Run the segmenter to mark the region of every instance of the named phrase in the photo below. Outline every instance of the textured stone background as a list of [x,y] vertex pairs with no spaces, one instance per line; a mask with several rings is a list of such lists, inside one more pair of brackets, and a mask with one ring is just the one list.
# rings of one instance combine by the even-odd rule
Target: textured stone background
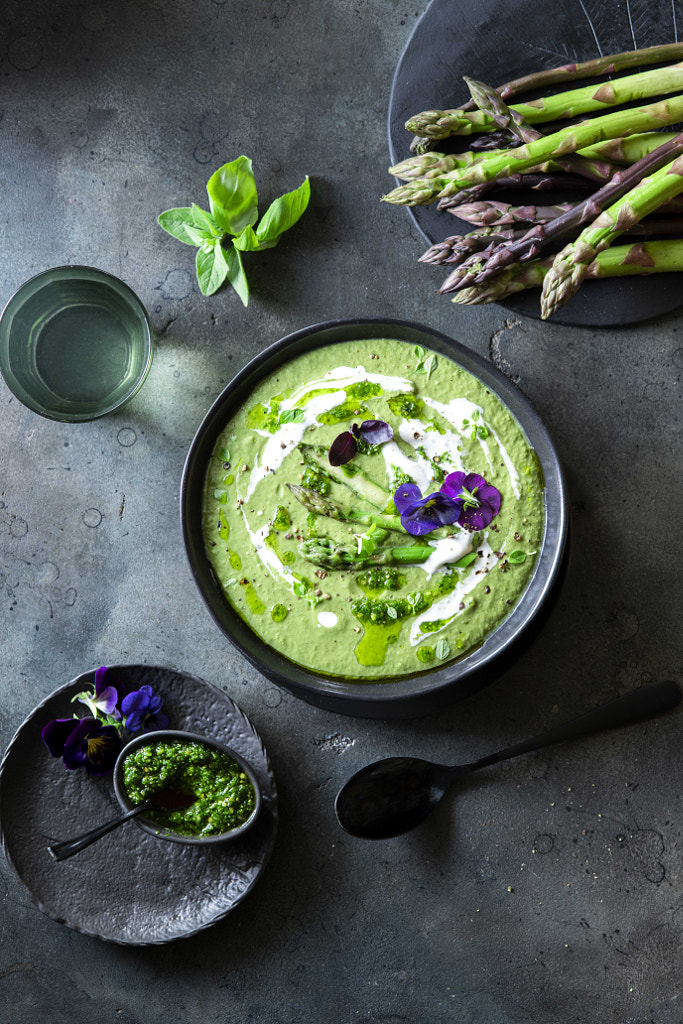
[[[273,859],[255,890],[230,918],[197,938],[150,951],[119,948],[73,933],[39,913],[4,863],[0,866],[0,1009],[8,1024],[97,1020],[119,1024],[358,1021],[374,1024],[554,1024],[558,1021],[677,1024],[683,1019],[680,714],[493,767],[452,795],[419,831],[381,844],[364,844],[341,833],[332,810],[335,791],[356,768],[380,756],[405,752],[456,762],[485,754],[648,681],[678,676],[680,514],[673,497],[679,483],[678,382],[683,358],[677,315],[618,331],[575,329],[512,316],[502,307],[459,308],[435,295],[441,272],[415,264],[424,247],[405,211],[377,202],[389,184],[386,115],[393,68],[423,7],[390,0],[250,0],[20,0],[5,0],[0,31],[0,301],[32,274],[65,262],[92,264],[122,277],[135,288],[152,315],[158,348],[144,389],[119,415],[73,427],[43,420],[20,406],[0,381],[0,740],[3,750],[28,711],[56,686],[102,663],[140,662],[182,668],[222,686],[255,723],[268,749],[279,785],[281,826]],[[557,442],[572,493],[574,559],[559,603],[534,648],[495,684],[463,704],[414,722],[367,722],[316,710],[283,693],[237,655],[213,625],[193,585],[181,545],[177,493],[185,452],[208,407],[237,369],[278,337],[309,323],[355,315],[404,317],[444,331],[495,362],[530,397]],[[209,173],[242,152],[253,158],[262,207],[310,173],[314,196],[307,214],[276,248],[247,261],[253,298],[246,311],[230,289],[203,299],[194,280],[193,252],[162,233],[155,221],[160,210],[201,200]],[[101,847],[101,871],[116,872],[114,841]]]

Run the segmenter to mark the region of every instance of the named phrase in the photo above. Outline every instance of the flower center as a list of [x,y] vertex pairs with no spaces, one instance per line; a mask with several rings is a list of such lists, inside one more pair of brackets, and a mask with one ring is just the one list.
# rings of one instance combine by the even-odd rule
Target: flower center
[[476,498],[475,494],[478,489],[478,486],[473,488],[471,492],[463,487],[457,499],[463,502],[463,509],[476,508],[480,506],[480,501]]

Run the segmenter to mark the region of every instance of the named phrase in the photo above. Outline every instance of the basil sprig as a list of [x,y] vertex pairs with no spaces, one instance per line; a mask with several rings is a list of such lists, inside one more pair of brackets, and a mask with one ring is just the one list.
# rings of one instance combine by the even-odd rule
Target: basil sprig
[[158,222],[165,231],[183,243],[197,247],[196,268],[199,287],[204,295],[212,295],[227,280],[236,291],[244,305],[248,304],[249,290],[241,253],[269,249],[276,245],[284,232],[293,226],[307,207],[310,197],[310,183],[307,176],[299,187],[275,200],[269,207],[258,224],[258,195],[251,160],[244,155],[216,170],[207,183],[210,213],[195,205],[170,209],[159,215]]

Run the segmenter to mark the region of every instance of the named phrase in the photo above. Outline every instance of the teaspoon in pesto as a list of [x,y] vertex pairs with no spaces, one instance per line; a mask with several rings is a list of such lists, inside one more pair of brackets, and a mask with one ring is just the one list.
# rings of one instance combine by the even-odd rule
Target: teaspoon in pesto
[[124,823],[138,815],[153,810],[183,810],[195,802],[197,798],[195,794],[182,791],[168,787],[157,792],[151,798],[128,811],[74,838],[48,846],[48,850],[55,860],[61,861],[79,852]]
[[679,685],[672,681],[664,681],[636,690],[536,736],[470,763],[452,766],[441,765],[413,757],[393,757],[370,764],[356,773],[340,790],[335,801],[335,810],[339,823],[351,835],[367,839],[385,839],[400,835],[414,828],[427,818],[453,783],[479,769],[558,742],[633,723],[670,710],[680,702],[682,694]]

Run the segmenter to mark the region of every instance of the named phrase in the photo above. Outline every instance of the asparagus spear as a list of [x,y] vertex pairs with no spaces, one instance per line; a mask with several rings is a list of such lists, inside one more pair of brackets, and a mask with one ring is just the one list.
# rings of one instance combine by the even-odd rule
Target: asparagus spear
[[545,160],[582,149],[606,138],[617,138],[662,127],[683,119],[683,95],[676,95],[652,104],[615,112],[587,120],[511,150],[488,154],[485,159],[475,162],[468,168],[451,172],[429,180],[418,179],[398,187],[382,197],[384,202],[405,205],[423,205],[441,198],[454,195],[471,186],[525,171]]
[[[519,111],[509,107],[493,88],[482,82],[465,77],[470,92],[479,109],[489,117],[495,125],[507,129],[522,143],[532,142],[542,137],[542,133],[535,129]],[[615,170],[615,165],[607,161],[597,161],[589,159],[576,152],[555,160],[564,170],[581,175],[589,179],[604,182],[609,181]]]
[[[643,179],[625,195],[602,212],[593,223],[586,227],[575,241],[571,242],[556,256],[552,267],[544,279],[541,298],[541,318],[546,319],[564,305],[578,289],[587,272],[587,268],[601,250],[606,248],[625,230],[658,208],[670,198],[683,192],[683,156],[679,155],[668,164]],[[683,149],[683,133],[679,147]]]
[[350,464],[335,467],[330,464],[328,456],[328,449],[323,446],[300,443],[297,447],[303,458],[305,463],[325,475],[330,479],[347,487],[360,499],[382,510],[386,505],[390,496],[388,492],[369,478],[357,467]]
[[[640,100],[644,98],[677,92],[683,89],[683,62],[607,81],[599,86],[591,85],[551,95],[524,103],[516,103],[510,108],[520,114],[530,125],[565,119]],[[435,139],[445,138],[452,135],[468,135],[500,126],[483,110],[465,111],[459,109],[422,112],[407,121],[405,127],[414,134]]]
[[400,517],[386,514],[363,512],[353,507],[334,502],[311,489],[297,485],[287,484],[288,487],[296,499],[310,512],[340,521],[352,523],[358,525],[370,526],[374,525],[386,530],[397,531],[405,536],[406,532],[401,525]]
[[442,293],[483,281],[499,272],[504,267],[514,262],[519,262],[539,256],[554,241],[564,237],[581,226],[594,220],[599,213],[624,195],[643,177],[661,167],[683,150],[683,132],[675,136],[670,136],[669,140],[630,167],[616,173],[610,182],[584,201],[576,204],[573,208],[549,223],[533,226],[522,239],[500,247],[489,257],[484,265],[479,265],[472,270],[472,277],[468,280],[460,274],[455,281],[446,280],[440,289]]
[[434,547],[417,544],[393,547],[387,546],[377,547],[370,556],[360,557],[354,547],[338,545],[331,539],[326,537],[314,537],[301,542],[299,549],[304,558],[328,570],[343,569],[354,571],[376,565],[401,565],[423,563],[434,551]]
[[434,264],[457,263],[474,253],[479,252],[499,243],[512,241],[526,233],[527,227],[521,228],[503,227],[497,228],[485,226],[467,234],[450,236],[441,242],[434,244],[419,258],[419,262]]
[[545,223],[553,220],[574,207],[576,203],[563,203],[547,206],[528,205],[518,206],[495,200],[486,200],[478,202],[463,204],[458,208],[458,218],[474,225],[495,227],[516,224],[532,224]]
[[[610,247],[600,252],[587,268],[586,280],[631,276],[636,276],[683,271],[683,239],[657,240]],[[483,304],[500,301],[521,290],[541,286],[553,263],[553,256],[540,260],[511,264],[495,277],[457,292],[451,301],[460,304]]]

